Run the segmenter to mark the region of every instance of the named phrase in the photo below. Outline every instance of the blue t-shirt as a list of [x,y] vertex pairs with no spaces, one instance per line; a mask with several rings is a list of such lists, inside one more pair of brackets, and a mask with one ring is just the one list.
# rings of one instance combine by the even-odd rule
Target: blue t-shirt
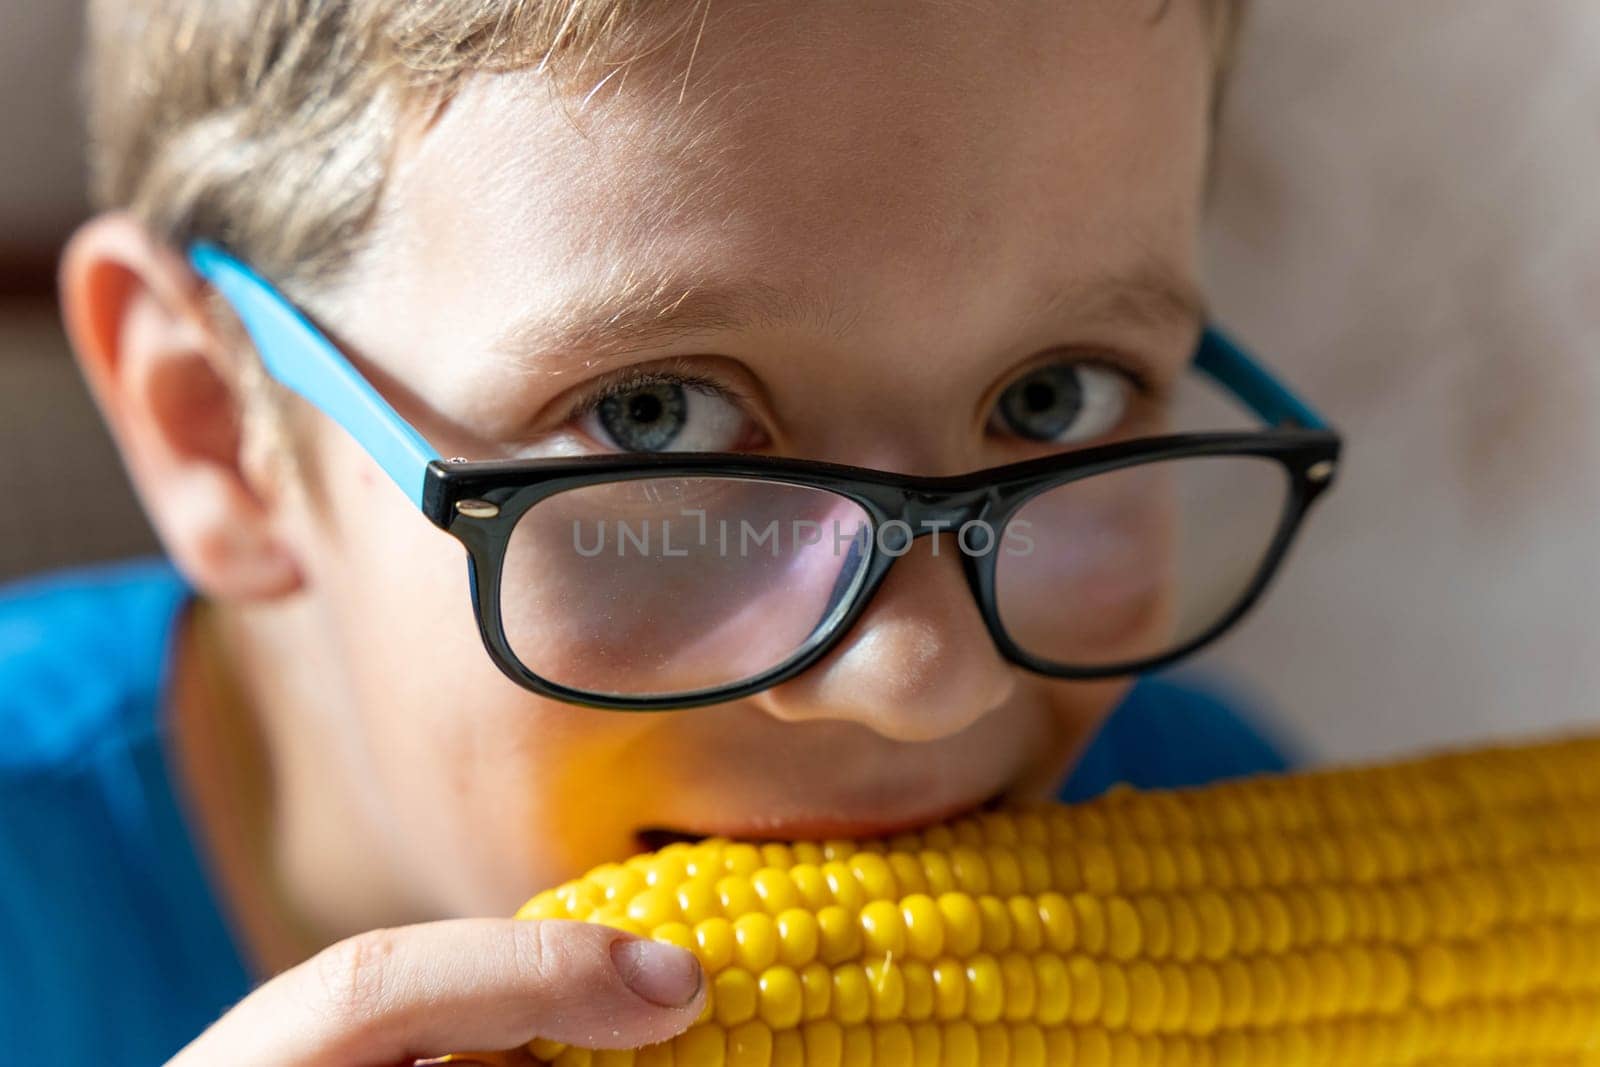
[[[159,559],[77,569],[0,588],[0,1046],[7,1062],[73,1067],[141,1067],[163,1063],[251,989],[253,981],[223,915],[170,774],[164,740],[167,677],[172,628],[190,591],[169,562]],[[1144,678],[1116,710],[1061,793],[1068,800],[1090,796],[1119,781],[1147,787],[1183,785],[1285,767],[1280,751],[1214,695],[1169,681]]]

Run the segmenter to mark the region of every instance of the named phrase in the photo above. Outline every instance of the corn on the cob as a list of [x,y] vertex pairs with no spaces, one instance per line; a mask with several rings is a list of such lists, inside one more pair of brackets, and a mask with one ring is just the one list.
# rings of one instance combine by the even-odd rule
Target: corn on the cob
[[535,1041],[533,1058],[562,1067],[1091,1067],[1160,1064],[1368,1067],[1417,1064],[1600,1065],[1600,739],[1576,739],[1535,746],[1449,754],[1392,766],[1253,779],[1184,792],[1115,792],[1095,802],[979,815],[886,840],[750,844],[714,839],[635,857],[534,897],[517,916],[587,919],[695,951],[706,971],[711,991],[701,1020],[675,1040],[637,1051],[597,1052]]

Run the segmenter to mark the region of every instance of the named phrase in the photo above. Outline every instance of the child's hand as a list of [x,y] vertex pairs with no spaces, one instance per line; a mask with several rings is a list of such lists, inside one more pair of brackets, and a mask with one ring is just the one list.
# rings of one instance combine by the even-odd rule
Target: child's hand
[[514,1048],[538,1036],[589,1047],[632,1048],[662,1041],[688,1028],[702,1009],[704,980],[698,962],[685,950],[631,937],[600,925],[558,920],[460,919],[369,932],[344,940],[264,983],[168,1063],[168,1067],[300,1067],[385,1067],[454,1051]]

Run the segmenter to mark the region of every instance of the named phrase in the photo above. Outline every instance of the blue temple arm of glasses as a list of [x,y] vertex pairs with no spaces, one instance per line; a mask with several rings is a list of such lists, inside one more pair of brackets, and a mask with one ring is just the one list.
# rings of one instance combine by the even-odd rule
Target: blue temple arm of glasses
[[1215,327],[1208,327],[1204,332],[1193,359],[1194,366],[1230,391],[1271,426],[1297,425],[1301,428],[1323,430],[1328,428],[1326,421],[1264,367],[1249,356],[1234,342]]
[[194,268],[226,298],[250,336],[268,373],[327,415],[351,435],[418,506],[422,506],[427,464],[440,456],[437,450],[394,410],[329,339],[263,277],[213,244],[199,243],[190,248],[189,259]]

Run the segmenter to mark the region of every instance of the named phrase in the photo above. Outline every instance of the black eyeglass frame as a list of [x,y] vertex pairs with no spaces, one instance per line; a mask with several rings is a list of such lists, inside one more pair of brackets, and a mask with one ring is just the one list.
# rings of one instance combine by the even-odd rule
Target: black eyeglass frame
[[[1340,447],[1336,435],[1316,430],[1179,434],[1122,442],[948,477],[921,477],[800,459],[716,453],[571,457],[540,461],[432,462],[422,509],[430,519],[461,542],[468,551],[474,608],[485,645],[499,668],[533,691],[576,704],[619,710],[670,710],[740,699],[800,674],[835,647],[859,619],[908,544],[886,552],[877,533],[895,520],[910,526],[912,540],[978,520],[1001,532],[1010,518],[1038,494],[1078,480],[1152,463],[1208,457],[1254,457],[1280,465],[1288,484],[1282,516],[1255,575],[1233,607],[1210,627],[1159,656],[1101,667],[1073,667],[1044,660],[1018,645],[1006,631],[996,599],[998,551],[956,553],[987,630],[1006,659],[1036,673],[1063,679],[1090,680],[1148,672],[1180,660],[1220,637],[1257,602],[1284,558],[1311,505],[1330,486]],[[864,572],[849,596],[788,660],[739,683],[676,694],[641,696],[599,693],[577,689],[543,678],[523,664],[508,642],[501,614],[501,576],[514,527],[531,508],[559,493],[606,483],[641,479],[697,477],[761,480],[826,491],[853,501],[869,515],[871,537],[865,537]]]
[[[1261,431],[1172,434],[1107,444],[953,476],[925,477],[801,459],[730,453],[621,454],[532,460],[448,461],[395,412],[324,334],[265,279],[214,245],[201,243],[190,249],[191,264],[227,298],[254,342],[267,372],[335,420],[364,447],[432,522],[466,547],[474,612],[485,648],[498,669],[527,690],[574,704],[617,711],[665,711],[742,699],[796,676],[828,653],[852,629],[903,552],[883,551],[877,533],[896,519],[919,537],[979,519],[997,531],[1036,494],[1087,478],[1151,463],[1207,457],[1255,457],[1280,464],[1288,481],[1284,507],[1269,547],[1241,598],[1215,624],[1159,656],[1094,668],[1063,666],[1030,654],[1010,638],[999,614],[995,588],[998,551],[956,554],[993,642],[1008,661],[1046,676],[1078,680],[1118,677],[1160,669],[1199,650],[1225,633],[1254,606],[1279,568],[1310,507],[1333,483],[1342,439],[1309,407],[1213,326],[1204,330],[1193,361],[1272,426]],[[538,503],[561,492],[610,482],[671,477],[714,477],[774,482],[835,493],[858,504],[872,521],[863,577],[794,654],[773,668],[736,683],[682,693],[638,696],[577,689],[546,679],[527,667],[509,646],[501,611],[501,581],[510,538],[519,520]]]

